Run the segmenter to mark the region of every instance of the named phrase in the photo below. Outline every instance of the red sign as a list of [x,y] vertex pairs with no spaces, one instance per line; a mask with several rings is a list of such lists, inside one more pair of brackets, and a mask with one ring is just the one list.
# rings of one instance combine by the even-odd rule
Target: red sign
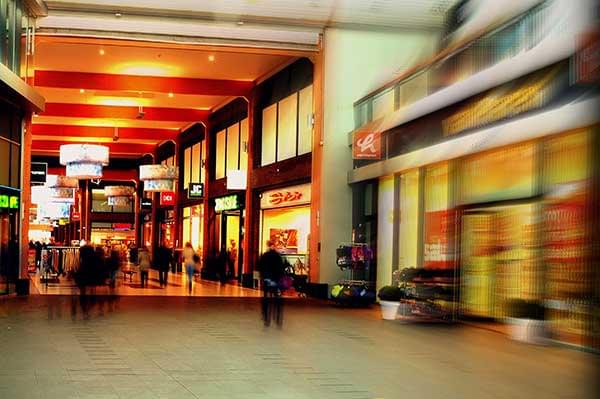
[[81,216],[80,212],[76,211],[73,211],[72,214],[72,218],[71,216],[72,221],[80,221],[81,217]]
[[353,159],[381,159],[381,132],[365,131],[358,131],[354,133],[353,144]]
[[269,203],[273,205],[279,205],[285,202],[289,202],[298,201],[302,199],[304,193],[297,191],[278,191],[269,195]]
[[451,244],[454,240],[453,236],[455,224],[455,212],[452,210],[439,210],[441,211],[425,212],[424,263],[424,268],[443,269],[449,269],[453,267],[454,263],[454,257]]
[[173,192],[161,192],[160,195],[160,205],[163,206],[174,206],[175,204],[175,193]]

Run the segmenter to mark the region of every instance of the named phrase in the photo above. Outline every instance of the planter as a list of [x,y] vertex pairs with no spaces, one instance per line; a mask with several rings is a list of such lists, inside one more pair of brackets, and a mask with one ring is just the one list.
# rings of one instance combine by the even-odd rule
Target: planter
[[548,337],[547,321],[542,320],[515,318],[508,318],[507,321],[510,326],[509,332],[511,339],[525,343],[536,344],[545,344]]
[[397,317],[400,306],[400,302],[391,301],[387,301],[381,300],[380,303],[381,307],[382,317],[385,320],[395,320]]

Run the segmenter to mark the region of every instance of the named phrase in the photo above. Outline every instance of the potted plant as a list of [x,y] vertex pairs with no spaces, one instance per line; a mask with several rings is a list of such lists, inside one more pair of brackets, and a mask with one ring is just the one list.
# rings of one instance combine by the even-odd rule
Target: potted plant
[[395,320],[399,313],[399,309],[401,304],[401,300],[405,298],[405,293],[404,289],[396,286],[383,286],[379,291],[378,296],[380,300],[382,315],[383,319],[388,320]]
[[537,344],[541,344],[545,343],[547,336],[547,327],[544,316],[544,308],[538,301],[529,301],[521,299],[514,299],[507,302],[508,310],[508,316],[507,321],[510,325],[510,337],[515,340],[528,343]]

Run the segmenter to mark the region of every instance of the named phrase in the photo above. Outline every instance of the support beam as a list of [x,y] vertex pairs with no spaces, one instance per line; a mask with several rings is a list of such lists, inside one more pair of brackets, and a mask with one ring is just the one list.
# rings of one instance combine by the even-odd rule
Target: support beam
[[[39,124],[32,125],[33,136],[49,136],[49,138],[42,140],[59,140],[62,138],[77,138],[83,140],[86,138],[105,138],[112,139],[115,133],[115,129],[111,127],[87,126],[65,125]],[[160,141],[175,139],[179,133],[178,129],[131,128],[130,128],[118,128],[118,136],[120,140],[137,140]]]
[[98,118],[121,119],[138,119],[154,121],[172,121],[195,122],[201,122],[205,121],[210,113],[210,110],[181,109],[175,108],[143,107],[143,117],[138,107],[124,106],[115,106],[80,104],[53,103],[47,103],[43,116],[75,117],[76,118]]
[[128,75],[73,72],[48,71],[35,70],[34,85],[38,87],[47,87],[81,89],[125,91],[144,92],[155,92],[197,95],[232,96],[243,96],[248,95],[254,85],[252,81],[188,78],[164,77]]

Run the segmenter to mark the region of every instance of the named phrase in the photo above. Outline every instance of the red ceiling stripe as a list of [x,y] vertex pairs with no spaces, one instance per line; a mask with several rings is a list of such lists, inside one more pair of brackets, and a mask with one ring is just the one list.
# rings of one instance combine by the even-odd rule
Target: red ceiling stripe
[[124,119],[138,119],[156,121],[171,121],[198,122],[207,120],[210,110],[205,110],[184,109],[170,108],[148,107],[143,108],[144,115],[141,117],[139,107],[115,106],[80,104],[56,103],[46,103],[45,111],[39,115],[46,116],[73,117],[82,118],[101,118]]
[[133,91],[173,93],[197,95],[244,96],[249,94],[254,85],[252,81],[245,81],[210,79],[184,78],[124,75],[91,73],[35,70],[34,86],[43,87],[68,88],[104,90],[122,90]]

